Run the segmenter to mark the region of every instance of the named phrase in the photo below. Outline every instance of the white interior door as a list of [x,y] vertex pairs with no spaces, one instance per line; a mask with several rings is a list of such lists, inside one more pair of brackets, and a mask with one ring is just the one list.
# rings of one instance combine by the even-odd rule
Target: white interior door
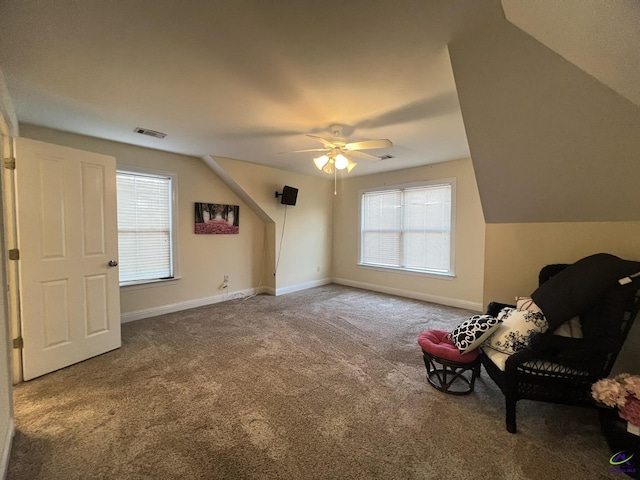
[[24,380],[28,380],[120,347],[121,343],[118,269],[108,264],[117,260],[116,158],[22,138],[16,138],[17,211],[22,335],[24,342],[22,354]]

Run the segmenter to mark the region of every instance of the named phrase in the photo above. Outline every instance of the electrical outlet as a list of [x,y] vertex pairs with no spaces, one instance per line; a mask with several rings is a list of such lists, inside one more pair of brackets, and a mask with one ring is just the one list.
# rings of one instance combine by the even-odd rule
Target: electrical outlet
[[224,275],[224,282],[227,282],[227,284],[229,280],[229,276],[228,275]]

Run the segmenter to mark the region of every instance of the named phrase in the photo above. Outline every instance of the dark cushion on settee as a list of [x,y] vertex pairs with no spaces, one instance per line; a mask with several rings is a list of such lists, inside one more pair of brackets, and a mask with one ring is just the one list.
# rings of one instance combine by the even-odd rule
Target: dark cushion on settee
[[640,271],[640,262],[624,260],[610,254],[599,253],[584,258],[566,267],[550,278],[532,293],[531,297],[545,315],[549,325],[549,331],[552,331],[569,319],[584,312],[598,301],[609,290],[618,285],[618,280]]
[[633,307],[633,302],[637,286],[632,284],[622,286],[617,285],[606,292],[599,301],[581,315],[581,320],[583,335],[585,339],[594,341],[602,344],[609,342],[609,348],[614,349],[619,348],[622,343],[622,334],[620,326],[625,311],[630,311]]

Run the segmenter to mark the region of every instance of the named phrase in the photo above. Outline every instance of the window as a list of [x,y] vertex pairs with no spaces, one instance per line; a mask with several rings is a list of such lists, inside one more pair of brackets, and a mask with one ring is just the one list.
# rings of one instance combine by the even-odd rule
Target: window
[[174,278],[174,201],[175,178],[173,174],[159,174],[136,171],[124,171],[118,170],[116,175],[117,185],[119,265],[120,285],[126,285],[172,279]]
[[455,191],[455,179],[447,179],[442,181],[371,190],[361,192],[361,221],[360,264],[363,265],[453,276],[452,233]]

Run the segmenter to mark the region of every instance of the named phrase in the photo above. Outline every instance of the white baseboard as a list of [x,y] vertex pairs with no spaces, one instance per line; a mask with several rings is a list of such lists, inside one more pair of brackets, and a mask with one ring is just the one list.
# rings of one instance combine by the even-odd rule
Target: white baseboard
[[265,294],[273,296],[276,296],[276,291],[274,288],[270,287],[261,287],[259,290],[258,294]]
[[333,283],[405,297],[479,312],[482,311],[482,305],[478,303],[409,291],[339,278],[325,278],[304,283],[276,289],[269,287],[262,287],[249,289],[192,300],[134,311],[121,314],[121,323],[126,323],[138,320],[175,312],[258,294],[266,294],[278,296]]
[[265,287],[258,288],[260,289],[253,288],[197,299],[145,309],[122,313],[120,317],[121,323],[125,323],[166,314],[198,307],[241,298],[252,295],[264,293],[268,293]]
[[192,300],[145,309],[122,313],[120,317],[122,323],[126,323],[134,321],[198,307],[213,304],[257,294],[267,294],[275,296],[287,294],[331,283],[333,281],[329,278],[318,280],[276,289],[269,287],[262,287],[249,289]]
[[8,471],[8,467],[12,444],[13,439],[15,432],[15,426],[13,417],[9,422],[9,423],[2,447],[0,458],[0,478],[5,479]]
[[275,294],[276,296],[283,295],[324,285],[332,283],[333,280],[330,278],[323,278],[325,279],[316,280],[312,281],[281,288],[277,288]]
[[420,300],[443,305],[471,310],[477,312],[483,312],[483,305],[480,303],[438,296],[417,292],[409,291],[383,286],[333,277],[332,281],[334,283],[393,295]]

